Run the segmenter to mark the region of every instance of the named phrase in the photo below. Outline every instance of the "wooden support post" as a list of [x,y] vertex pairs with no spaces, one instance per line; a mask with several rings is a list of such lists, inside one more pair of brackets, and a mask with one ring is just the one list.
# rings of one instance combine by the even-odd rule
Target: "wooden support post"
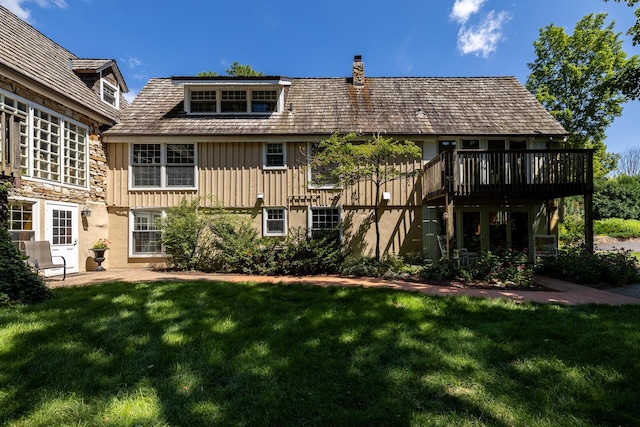
[[593,217],[593,206],[592,193],[584,194],[584,208],[585,212],[584,216],[585,224],[585,248],[588,253],[594,253],[594,240]]
[[446,236],[447,256],[448,260],[452,260],[453,249],[452,245],[453,241],[454,231],[454,208],[453,199],[450,194],[447,194],[445,198],[446,204]]

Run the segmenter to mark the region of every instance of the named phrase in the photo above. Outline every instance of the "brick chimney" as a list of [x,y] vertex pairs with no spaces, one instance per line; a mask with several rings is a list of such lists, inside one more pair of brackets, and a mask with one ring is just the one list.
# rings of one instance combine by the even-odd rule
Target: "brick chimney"
[[364,64],[362,61],[362,55],[355,55],[353,65],[353,86],[360,87],[364,86],[365,79],[364,70]]

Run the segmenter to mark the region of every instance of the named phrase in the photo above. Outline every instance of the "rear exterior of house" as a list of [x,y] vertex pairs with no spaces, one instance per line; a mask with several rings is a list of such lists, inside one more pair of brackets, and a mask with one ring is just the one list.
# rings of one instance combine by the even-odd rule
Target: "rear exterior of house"
[[[440,257],[436,236],[444,234],[453,245],[475,251],[499,248],[533,249],[533,235],[555,233],[555,198],[572,194],[591,194],[591,153],[586,150],[560,150],[565,131],[514,77],[460,78],[365,78],[362,58],[355,57],[351,78],[219,77],[182,77],[151,79],[120,122],[102,136],[108,151],[106,197],[110,240],[114,243],[107,259],[110,268],[164,263],[157,219],[182,200],[200,199],[202,207],[220,206],[232,212],[250,217],[263,236],[286,236],[290,229],[299,227],[310,232],[340,224],[342,241],[348,251],[371,255],[374,251],[373,208],[380,213],[382,254],[423,255],[436,260]],[[365,183],[342,189],[315,185],[309,164],[317,144],[334,133],[345,134],[352,131],[365,141],[376,134],[415,142],[422,150],[422,160],[398,165],[406,170],[423,169],[424,175],[388,183],[377,201],[373,186]]]
[[0,5],[0,124],[0,160],[3,178],[14,182],[15,188],[9,196],[9,231],[17,247],[27,240],[47,240],[51,242],[53,254],[66,257],[67,273],[82,272],[95,266],[89,249],[97,239],[109,237],[108,219],[105,201],[107,168],[105,147],[101,140],[102,132],[117,123],[127,105],[122,96],[128,90],[115,61],[107,59],[81,59],[52,41]]

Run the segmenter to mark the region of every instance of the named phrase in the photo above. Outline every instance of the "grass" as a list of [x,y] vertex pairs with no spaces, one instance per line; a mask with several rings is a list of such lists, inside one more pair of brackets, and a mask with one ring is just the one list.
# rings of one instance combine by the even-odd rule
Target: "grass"
[[640,308],[596,306],[569,307],[465,298],[441,298],[381,289],[197,282],[114,283],[56,290],[57,298],[41,304],[0,309],[0,425],[17,426],[182,426],[205,425],[234,426],[480,426],[635,425],[640,417],[640,362]]

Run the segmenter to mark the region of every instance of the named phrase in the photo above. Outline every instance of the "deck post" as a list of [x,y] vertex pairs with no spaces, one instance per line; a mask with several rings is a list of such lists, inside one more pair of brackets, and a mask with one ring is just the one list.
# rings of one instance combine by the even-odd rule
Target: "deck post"
[[593,217],[593,202],[591,193],[584,194],[585,224],[585,248],[588,253],[594,253],[594,240]]

